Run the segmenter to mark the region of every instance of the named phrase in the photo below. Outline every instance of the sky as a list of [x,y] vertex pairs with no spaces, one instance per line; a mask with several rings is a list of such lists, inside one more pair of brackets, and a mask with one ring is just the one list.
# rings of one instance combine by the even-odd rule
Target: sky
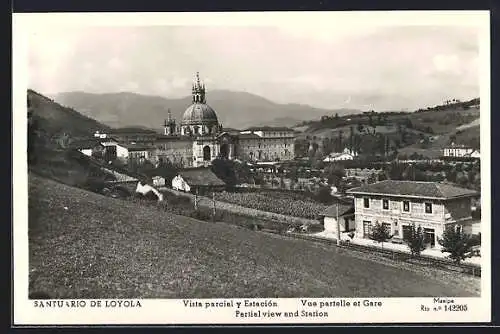
[[299,103],[327,109],[349,108],[368,110],[410,110],[440,103],[453,98],[464,100],[479,96],[479,43],[477,27],[464,25],[428,26],[405,25],[387,26],[363,24],[341,25],[316,23],[285,25],[206,25],[197,21],[197,25],[131,26],[44,25],[32,30],[28,37],[28,86],[43,94],[52,95],[60,92],[81,91],[96,93],[129,92],[175,98],[189,96],[194,75],[198,70],[207,87],[207,100],[209,104],[211,90],[246,91],[279,103]]

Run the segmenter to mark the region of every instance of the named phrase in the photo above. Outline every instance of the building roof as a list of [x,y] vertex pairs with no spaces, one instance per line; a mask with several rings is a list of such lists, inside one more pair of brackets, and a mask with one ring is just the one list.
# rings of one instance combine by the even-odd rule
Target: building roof
[[325,159],[333,159],[341,156],[346,155],[352,156],[352,154],[345,152],[332,152],[334,153],[330,153]]
[[117,145],[119,145],[128,149],[128,151],[145,151],[153,149],[153,147],[139,144],[120,143]]
[[233,128],[224,128],[223,127],[222,132],[227,132],[231,133],[234,132],[239,133],[240,131],[240,130]]
[[191,168],[183,169],[177,173],[191,186],[224,186],[225,182],[220,179],[208,168],[203,167],[201,168]]
[[130,135],[134,134],[141,135],[155,135],[159,134],[155,131],[151,129],[137,128],[131,127],[129,128],[120,128],[112,129],[101,132],[99,133],[104,134],[106,134],[105,133],[118,135],[121,134],[126,134]]
[[294,132],[294,130],[290,128],[286,127],[277,127],[265,126],[261,126],[259,127],[251,127],[246,129],[245,131],[285,131]]
[[157,135],[156,138],[157,141],[191,141],[195,140],[195,138],[191,136],[179,135]]
[[444,183],[434,182],[406,181],[396,180],[387,180],[351,189],[346,192],[349,194],[386,195],[390,196],[423,198],[442,199],[449,199],[463,197],[472,197],[479,196],[478,192],[471,190]]
[[262,139],[262,137],[260,137],[260,136],[253,133],[243,133],[245,134],[240,134],[237,136],[241,139]]
[[102,140],[91,138],[93,139],[84,139],[72,142],[70,145],[70,148],[77,149],[89,149],[93,148],[97,146],[102,146],[101,141]]
[[444,149],[474,149],[473,147],[468,145],[463,144],[459,144],[453,143],[451,144],[446,146]]
[[101,143],[109,143],[113,142],[117,144],[120,144],[120,141],[113,137],[108,136],[104,138],[96,138],[96,140],[97,140]]
[[[333,217],[337,217],[337,213],[339,217],[354,214],[354,204],[353,200],[349,199],[338,199],[338,202],[326,208],[320,215],[324,216]],[[338,208],[338,214],[337,212],[337,207]]]

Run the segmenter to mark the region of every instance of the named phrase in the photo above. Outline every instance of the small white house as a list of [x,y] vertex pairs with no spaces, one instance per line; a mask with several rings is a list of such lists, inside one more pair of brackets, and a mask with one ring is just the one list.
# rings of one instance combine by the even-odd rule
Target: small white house
[[[97,142],[100,146],[104,147],[107,152],[112,152],[112,156],[123,161],[126,161],[130,159],[134,159],[137,160],[141,158],[150,159],[151,157],[151,148],[143,145],[133,144],[129,144],[121,143],[115,139],[106,135],[96,133],[94,140],[88,140],[88,142]],[[88,149],[84,152],[81,152],[85,154],[90,155],[92,150]]]
[[101,132],[97,130],[96,132],[95,130],[94,137],[97,138],[103,139],[108,137],[109,136],[105,133],[101,133]]
[[183,179],[181,175],[176,175],[172,180],[172,187],[175,191],[176,190],[187,192],[190,192],[191,189],[188,183]]
[[125,146],[124,144],[120,144],[117,140],[107,137],[104,138],[106,139],[102,140],[101,139],[101,144],[108,149],[113,148],[113,146],[116,151],[116,158],[119,158],[124,159],[128,158],[128,150]]
[[328,155],[323,161],[324,162],[345,161],[346,160],[353,160],[355,155],[347,148],[345,148],[343,152],[333,152]]
[[354,206],[355,205],[341,202],[330,206],[321,214],[324,218],[324,231],[335,236],[337,235],[337,226],[340,226],[340,232],[343,233],[353,231],[355,231],[354,210]]
[[443,151],[443,156],[448,157],[475,157],[480,158],[479,151],[467,146],[463,145],[457,145],[453,142],[452,145],[444,148]]
[[120,143],[117,141],[108,137],[100,143],[108,150],[115,150],[114,154],[116,158],[123,161],[134,160],[139,160],[140,158],[149,159],[152,157],[151,147],[141,145],[137,144],[130,144]]

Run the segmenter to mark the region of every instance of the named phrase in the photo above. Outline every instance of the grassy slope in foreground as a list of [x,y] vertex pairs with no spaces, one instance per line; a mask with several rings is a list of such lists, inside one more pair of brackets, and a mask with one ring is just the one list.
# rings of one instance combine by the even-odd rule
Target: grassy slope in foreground
[[128,202],[105,197],[32,175],[29,176],[29,200],[30,292],[43,291],[56,298],[157,298],[272,297],[302,297],[423,296],[471,296],[450,282],[435,280],[410,271],[355,257],[344,251],[300,240],[283,239],[221,223],[206,223]]

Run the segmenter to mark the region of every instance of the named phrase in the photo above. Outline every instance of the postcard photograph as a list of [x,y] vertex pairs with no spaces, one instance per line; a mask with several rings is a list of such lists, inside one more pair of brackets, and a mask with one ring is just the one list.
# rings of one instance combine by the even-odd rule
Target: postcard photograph
[[49,14],[14,14],[14,204],[15,314],[20,323],[198,323],[321,322],[490,321],[490,263],[489,12],[367,12],[267,13]]

